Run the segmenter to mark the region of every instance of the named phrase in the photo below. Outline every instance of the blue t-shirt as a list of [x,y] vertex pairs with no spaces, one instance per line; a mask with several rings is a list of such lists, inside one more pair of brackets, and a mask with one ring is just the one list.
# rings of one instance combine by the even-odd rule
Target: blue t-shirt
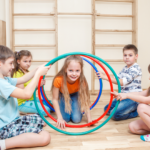
[[0,129],[6,125],[7,125],[17,118],[18,116],[19,118],[18,104],[17,99],[13,97],[10,97],[11,93],[16,89],[17,80],[18,79],[14,78],[5,77],[4,79],[0,78]]

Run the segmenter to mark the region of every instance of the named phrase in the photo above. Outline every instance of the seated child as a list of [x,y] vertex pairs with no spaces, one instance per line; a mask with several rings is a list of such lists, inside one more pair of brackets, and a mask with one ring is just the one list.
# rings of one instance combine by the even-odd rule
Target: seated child
[[[35,114],[33,115],[23,116],[19,116],[18,105],[17,99],[15,98],[24,99],[28,99],[32,96],[35,89],[38,83],[39,77],[45,75],[50,68],[50,66],[46,67],[44,65],[40,66],[32,71],[19,78],[11,78],[9,77],[14,67],[14,53],[8,48],[4,46],[0,45],[0,150],[8,149],[13,148],[22,148],[42,146],[48,145],[50,142],[50,136],[48,132],[43,130],[42,129],[45,124],[44,122],[39,115]],[[23,89],[21,88],[17,88],[16,85],[24,84],[25,83],[30,80],[31,80],[32,77],[32,81]]]
[[[123,49],[123,61],[124,61],[126,65],[118,75],[119,80],[121,85],[121,92],[124,93],[136,92],[140,92],[142,91],[141,86],[141,81],[142,73],[140,68],[136,61],[138,57],[138,50],[135,45],[130,44],[128,45],[126,45]],[[138,116],[137,108],[138,104],[138,102],[136,102],[128,98],[120,102],[116,111],[112,118],[113,119],[117,121],[122,120],[124,120],[136,117]],[[112,112],[118,100],[114,99],[111,106],[109,112],[108,110],[108,114],[109,116]],[[108,80],[107,76],[103,73],[99,71],[98,76],[103,79],[108,81]],[[117,84],[117,82],[115,78],[111,76],[112,83]],[[107,109],[108,105],[106,105],[104,109],[104,111]]]
[[71,121],[75,123],[77,123],[81,122],[82,116],[83,111],[85,111],[87,117],[87,121],[88,123],[92,122],[90,111],[90,98],[88,86],[86,79],[83,73],[83,61],[81,57],[76,55],[71,55],[73,56],[68,56],[65,60],[64,64],[62,68],[54,78],[52,86],[52,94],[53,98],[52,99],[53,105],[55,109],[57,117],[57,124],[56,126],[63,129],[65,128],[65,123]]
[[[22,50],[18,52],[15,52],[15,66],[12,72],[12,77],[17,78],[19,78],[23,76],[30,71],[28,71],[28,70],[31,65],[32,57],[31,52],[27,50]],[[31,98],[27,99],[17,99],[18,101],[18,106],[20,113],[26,114],[30,113],[28,114],[38,113],[36,108],[35,105],[33,96],[32,94]],[[47,115],[43,109],[37,96],[38,103],[37,101],[40,110],[43,115],[46,116],[47,116]],[[23,84],[17,85],[18,88],[24,89],[31,81],[31,80]],[[48,112],[50,112],[50,108],[43,102],[45,107]],[[41,86],[45,84],[45,80],[43,80]]]
[[[121,101],[121,102],[125,99],[131,99],[136,102],[141,103],[138,106],[137,110],[139,115],[141,119],[133,121],[129,124],[129,128],[132,133],[142,135],[140,136],[141,140],[150,142],[150,104],[149,106],[150,102],[150,86],[149,89],[146,90],[141,92],[127,93],[122,93],[112,92],[112,93],[116,99]],[[150,72],[150,64],[148,68],[149,74]]]

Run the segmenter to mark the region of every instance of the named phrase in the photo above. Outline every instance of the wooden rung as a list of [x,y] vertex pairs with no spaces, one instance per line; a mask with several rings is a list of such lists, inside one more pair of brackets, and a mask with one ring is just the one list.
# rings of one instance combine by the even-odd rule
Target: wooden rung
[[126,45],[118,44],[97,44],[94,46],[99,47],[124,47]]
[[14,16],[54,16],[54,13],[16,13],[14,14],[12,15]]
[[12,31],[55,31],[55,29],[15,29]]
[[101,32],[133,32],[133,30],[116,30],[104,29],[97,29],[94,31]]
[[133,0],[95,0],[98,1],[111,2],[122,2],[129,3],[133,3]]
[[106,59],[103,61],[110,62],[124,62],[123,59]]
[[55,75],[47,75],[44,77],[55,77]]
[[107,17],[133,17],[133,15],[124,15],[112,14],[103,14],[97,13],[96,16]]
[[34,46],[34,44],[32,45],[28,44],[30,45],[14,45],[14,47],[55,47],[57,45],[39,45],[35,44]]
[[58,15],[94,15],[91,13],[69,13],[63,12],[65,13],[58,13]]
[[51,60],[32,60],[32,62],[49,62]]

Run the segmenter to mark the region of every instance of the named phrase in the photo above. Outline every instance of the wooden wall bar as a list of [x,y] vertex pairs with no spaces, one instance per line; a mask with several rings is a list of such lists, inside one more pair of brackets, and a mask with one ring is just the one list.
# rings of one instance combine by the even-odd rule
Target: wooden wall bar
[[0,45],[5,45],[6,47],[6,22],[1,20],[0,21]]

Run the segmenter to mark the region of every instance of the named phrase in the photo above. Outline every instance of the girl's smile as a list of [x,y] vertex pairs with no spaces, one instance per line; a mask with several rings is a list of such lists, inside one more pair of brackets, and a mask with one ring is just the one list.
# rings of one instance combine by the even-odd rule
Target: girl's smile
[[66,71],[67,75],[67,81],[72,84],[73,83],[80,77],[81,71],[81,66],[78,62],[73,60],[73,61],[70,62],[68,66]]

